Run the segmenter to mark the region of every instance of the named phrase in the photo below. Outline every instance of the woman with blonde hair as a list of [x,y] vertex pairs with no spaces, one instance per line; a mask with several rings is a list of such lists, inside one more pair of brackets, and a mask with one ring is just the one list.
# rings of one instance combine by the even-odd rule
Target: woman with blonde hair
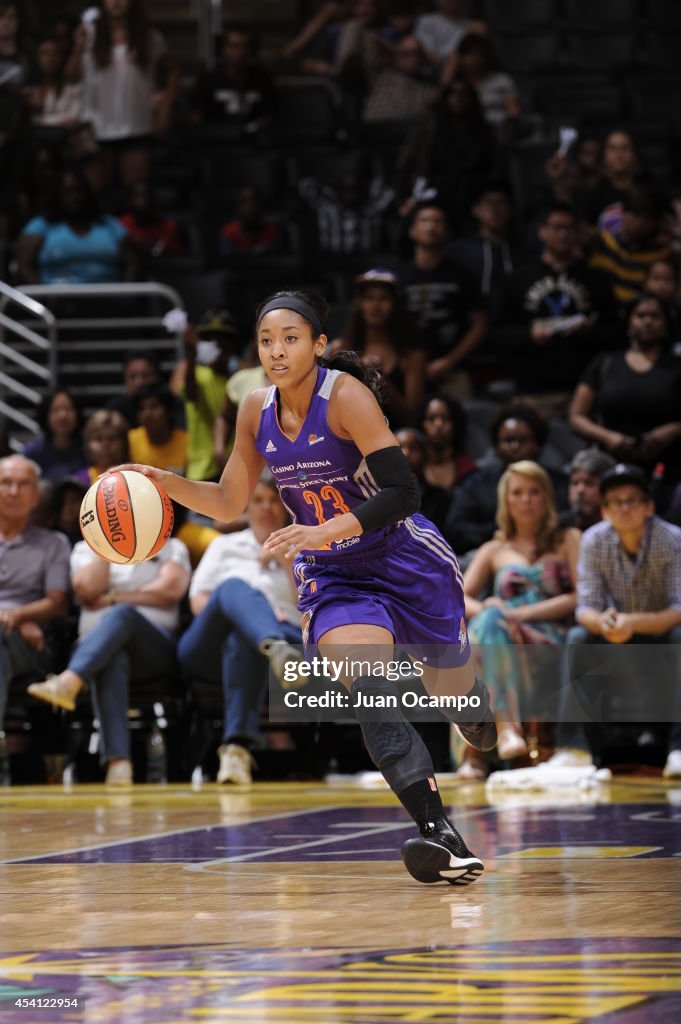
[[129,425],[123,416],[117,411],[106,409],[100,409],[93,413],[87,421],[83,433],[88,463],[88,484],[93,483],[112,466],[125,462],[129,457],[128,435]]
[[[535,462],[524,460],[509,465],[498,483],[497,531],[493,539],[479,548],[464,575],[464,589],[471,642],[481,662],[481,675],[496,681],[494,701],[499,727],[497,753],[501,759],[510,759],[528,754],[520,723],[523,698],[529,696],[532,684],[529,661],[523,645],[534,644],[555,646],[563,642],[576,604],[576,569],[581,531],[573,528],[560,529],[552,483],[545,470]],[[467,778],[485,778],[486,763],[474,752],[475,757],[466,755],[458,775]],[[480,596],[492,589],[492,595],[484,598]]]

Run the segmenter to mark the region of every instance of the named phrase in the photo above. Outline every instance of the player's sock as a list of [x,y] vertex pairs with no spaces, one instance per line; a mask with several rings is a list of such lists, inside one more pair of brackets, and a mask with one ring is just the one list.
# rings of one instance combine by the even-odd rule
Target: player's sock
[[428,778],[417,781],[396,794],[398,798],[420,829],[433,820],[445,817],[445,811],[435,778],[431,774]]

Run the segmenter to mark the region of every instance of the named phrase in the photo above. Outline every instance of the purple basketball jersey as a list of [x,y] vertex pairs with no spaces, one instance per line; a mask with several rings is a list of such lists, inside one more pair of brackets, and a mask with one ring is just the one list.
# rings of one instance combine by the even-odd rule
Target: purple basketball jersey
[[[276,385],[269,388],[263,407],[255,447],[263,455],[276,482],[281,499],[295,523],[314,526],[349,511],[377,493],[379,489],[367,467],[365,459],[352,441],[340,438],[331,431],[327,417],[329,397],[340,371],[320,367],[307,415],[297,438],[293,441],[283,432],[278,419]],[[392,533],[394,526],[331,543],[329,551],[342,551],[350,548],[355,552],[371,546]]]

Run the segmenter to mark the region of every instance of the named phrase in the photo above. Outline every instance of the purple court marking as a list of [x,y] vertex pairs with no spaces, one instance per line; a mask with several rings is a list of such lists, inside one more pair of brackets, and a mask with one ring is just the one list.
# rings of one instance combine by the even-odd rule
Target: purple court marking
[[[399,807],[375,808],[339,808],[316,810],[288,816],[279,815],[253,822],[193,829],[41,857],[21,858],[9,863],[176,863],[199,866],[208,862],[352,862],[399,859],[399,845],[415,831]],[[484,859],[495,856],[516,855],[524,850],[549,847],[649,847],[638,857],[681,857],[681,809],[643,803],[546,808],[521,807],[479,808],[452,815],[472,849]]]
[[[575,1019],[598,1024],[678,1024],[681,1019],[681,994],[678,990],[681,939],[656,937],[519,941],[409,949],[344,951],[317,949],[240,949],[211,944],[91,949],[0,955],[0,1024],[36,1024],[37,1020],[60,1024],[94,1021],[133,1021],[137,1024],[189,1024],[198,1020],[236,1020],[258,1024],[264,1019],[342,1020],[349,1024],[363,1024],[378,1017],[395,1022],[414,1020],[415,1007],[420,1020],[466,1020],[483,1016],[487,1024]],[[78,999],[78,1007],[60,1011],[20,1010],[15,1005],[15,999]]]

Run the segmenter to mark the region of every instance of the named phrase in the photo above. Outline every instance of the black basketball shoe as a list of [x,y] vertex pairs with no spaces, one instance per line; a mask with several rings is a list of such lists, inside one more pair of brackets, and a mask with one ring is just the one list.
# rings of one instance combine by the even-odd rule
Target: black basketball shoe
[[481,701],[480,708],[470,708],[466,713],[476,720],[466,721],[457,720],[454,724],[465,741],[471,746],[480,751],[485,752],[494,749],[497,743],[497,727],[490,704],[489,692],[486,686],[476,679],[476,683],[469,695],[479,696]]
[[408,871],[418,881],[428,884],[444,881],[461,886],[474,882],[484,869],[483,863],[469,851],[462,838],[446,818],[439,818],[434,821],[426,823],[421,829],[421,836],[407,840],[401,847],[401,856]]

